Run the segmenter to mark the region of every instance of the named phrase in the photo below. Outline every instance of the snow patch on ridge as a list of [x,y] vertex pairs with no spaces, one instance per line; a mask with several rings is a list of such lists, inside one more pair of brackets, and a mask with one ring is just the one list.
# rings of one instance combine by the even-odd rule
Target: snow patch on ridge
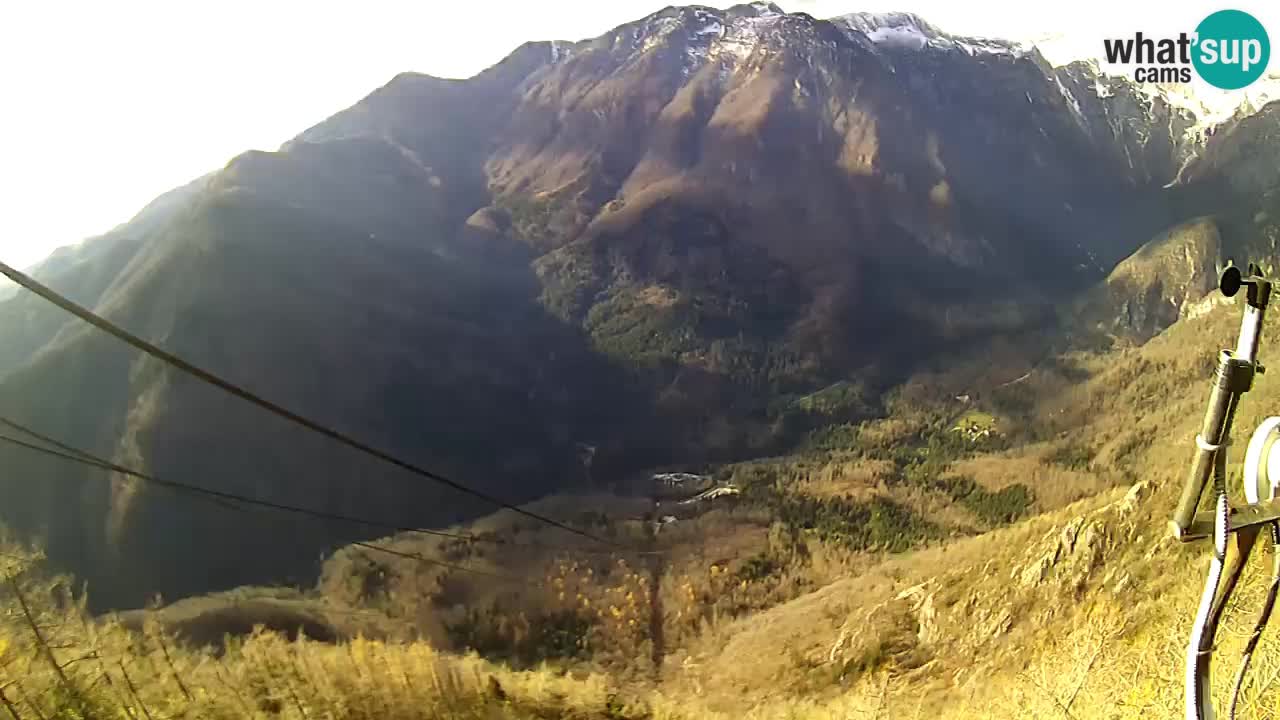
[[551,62],[558,62],[563,59],[569,59],[573,54],[573,47],[572,43],[552,40],[550,44]]
[[919,49],[924,47],[929,42],[930,38],[915,28],[909,27],[885,27],[876,29],[866,34],[871,41],[878,44],[884,44]]
[[915,14],[902,12],[876,13],[850,13],[832,18],[832,22],[849,33],[859,33],[876,45],[890,47],[902,47],[913,50],[920,50],[927,47],[958,50],[970,56],[989,55],[1019,55],[1027,52],[1027,47],[1011,41],[988,38],[965,37],[949,35]]
[[1055,74],[1054,77],[1054,83],[1059,91],[1073,111],[1074,115],[1081,121],[1084,122],[1084,115],[1080,104],[1076,97],[1071,92],[1062,82],[1060,78]]

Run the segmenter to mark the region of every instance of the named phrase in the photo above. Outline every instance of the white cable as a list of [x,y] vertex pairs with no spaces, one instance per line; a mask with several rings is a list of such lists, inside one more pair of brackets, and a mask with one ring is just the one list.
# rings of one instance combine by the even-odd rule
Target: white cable
[[1220,494],[1215,501],[1215,518],[1213,538],[1214,553],[1186,651],[1185,680],[1185,719],[1190,720],[1214,720],[1215,716],[1210,695],[1210,672],[1208,666],[1211,660],[1212,646],[1202,650],[1208,630],[1207,626],[1215,597],[1223,575],[1227,536],[1230,531],[1228,522],[1226,496]]

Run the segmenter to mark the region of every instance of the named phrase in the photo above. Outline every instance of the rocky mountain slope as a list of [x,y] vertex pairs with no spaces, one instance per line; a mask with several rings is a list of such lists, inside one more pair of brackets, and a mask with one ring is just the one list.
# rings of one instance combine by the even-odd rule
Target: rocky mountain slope
[[1087,294],[1082,306],[1072,309],[1084,323],[1094,323],[1093,329],[1142,342],[1158,334],[1180,319],[1205,312],[1205,305],[1217,302],[1218,298],[1208,295],[1216,286],[1222,262],[1221,236],[1213,218],[1201,217],[1175,226],[1145,244],[1135,253],[1121,262],[1096,289]]
[[[1036,52],[1006,43],[949,36],[910,15],[856,15],[825,21],[758,2],[725,10],[670,8],[581,43],[530,43],[468,81],[405,74],[272,153],[250,152],[104,236],[46,262],[37,275],[133,331],[304,414],[515,501],[608,479],[626,470],[665,463],[734,459],[787,450],[817,425],[850,422],[880,412],[880,395],[930,358],[975,352],[997,340],[1053,332],[1057,307],[1099,281],[1120,261],[1165,228],[1230,200],[1233,216],[1250,175],[1213,165],[1273,126],[1270,113],[1224,137],[1170,190],[1186,159],[1185,112],[1092,75],[1086,66],[1052,69]],[[453,522],[486,510],[330,447],[129,351],[20,295],[0,302],[0,329],[15,340],[0,351],[0,401],[16,418],[127,464],[187,482],[415,525]],[[365,535],[357,529],[316,525],[282,537],[273,517],[178,501],[169,495],[5,449],[4,521],[46,540],[52,557],[89,579],[105,605],[135,604],[154,591],[180,595],[252,581],[310,577],[317,551]],[[825,388],[858,388],[816,413],[801,400]],[[1222,245],[1239,248],[1237,225],[1228,226]]]

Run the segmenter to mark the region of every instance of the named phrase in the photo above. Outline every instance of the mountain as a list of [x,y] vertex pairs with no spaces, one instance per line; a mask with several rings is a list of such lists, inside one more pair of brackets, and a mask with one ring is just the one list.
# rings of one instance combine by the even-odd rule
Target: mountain
[[[850,422],[883,412],[881,395],[929,359],[1056,331],[1059,307],[1087,291],[1150,238],[1237,191],[1212,164],[1234,152],[1218,135],[1187,174],[1189,113],[1076,65],[1053,69],[1037,52],[1009,43],[950,36],[912,15],[853,15],[824,21],[756,2],[724,10],[674,6],[586,41],[527,43],[491,69],[464,81],[406,73],[272,152],[245,152],[226,167],[161,199],[125,225],[47,260],[36,275],[126,328],[287,407],[494,494],[522,502],[559,489],[599,486],[637,469],[673,463],[705,463],[786,451],[817,425]],[[361,458],[267,416],[18,295],[0,302],[0,394],[6,413],[70,442],[166,478],[402,524],[440,526],[490,509]],[[184,500],[128,480],[4,449],[3,521],[47,543],[51,557],[89,580],[100,606],[136,605],[156,591],[173,596],[267,580],[300,581],[315,575],[317,552],[369,535],[366,529],[302,522],[283,534],[277,517]],[[835,387],[820,411],[803,399]],[[1227,228],[1223,247],[1241,246]]]
[[1082,306],[1074,309],[1080,319],[1094,323],[1094,329],[1123,336],[1141,343],[1160,333],[1181,319],[1204,312],[1204,301],[1214,302],[1216,298],[1205,298],[1216,288],[1221,262],[1221,235],[1214,219],[1203,217],[1185,222],[1166,231],[1144,245],[1114,268],[1102,284],[1086,295]]

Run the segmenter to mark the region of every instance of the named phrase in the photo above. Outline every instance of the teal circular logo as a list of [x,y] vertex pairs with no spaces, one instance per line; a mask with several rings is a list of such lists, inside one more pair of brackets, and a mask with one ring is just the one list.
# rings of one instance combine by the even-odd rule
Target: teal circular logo
[[1266,30],[1258,20],[1248,13],[1237,10],[1222,10],[1207,16],[1196,28],[1197,37],[1192,55],[1192,61],[1200,77],[1213,86],[1229,90],[1243,88],[1258,79],[1266,69],[1269,61],[1269,40]]

